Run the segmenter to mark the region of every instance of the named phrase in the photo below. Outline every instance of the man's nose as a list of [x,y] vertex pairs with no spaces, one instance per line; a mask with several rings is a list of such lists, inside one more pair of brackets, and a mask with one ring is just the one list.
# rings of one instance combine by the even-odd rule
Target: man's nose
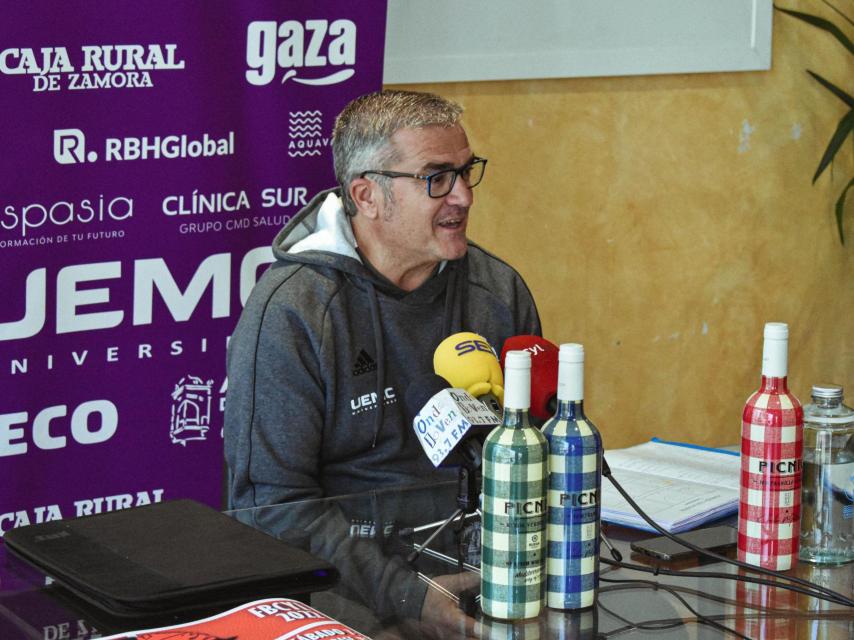
[[458,175],[451,190],[446,197],[446,200],[451,204],[466,207],[470,207],[473,202],[473,191],[461,177]]

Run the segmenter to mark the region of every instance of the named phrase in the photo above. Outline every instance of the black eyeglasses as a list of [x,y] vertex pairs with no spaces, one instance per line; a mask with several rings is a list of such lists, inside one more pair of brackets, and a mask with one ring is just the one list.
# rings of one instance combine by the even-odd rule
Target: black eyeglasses
[[446,169],[427,175],[392,171],[372,170],[362,172],[358,177],[363,178],[369,174],[379,175],[391,178],[407,177],[426,181],[428,197],[439,198],[446,196],[453,189],[457,176],[460,176],[469,188],[474,188],[482,181],[487,160],[483,158],[475,157],[470,162],[459,168]]

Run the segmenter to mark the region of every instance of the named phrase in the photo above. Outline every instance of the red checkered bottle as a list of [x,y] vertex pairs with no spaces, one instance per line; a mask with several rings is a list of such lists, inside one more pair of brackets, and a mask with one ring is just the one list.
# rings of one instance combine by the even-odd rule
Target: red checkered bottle
[[740,505],[738,523],[738,557],[741,561],[773,570],[789,570],[798,559],[802,455],[803,410],[800,403],[787,387],[787,358],[788,326],[783,323],[766,323],[765,328],[761,387],[747,399],[742,419]]

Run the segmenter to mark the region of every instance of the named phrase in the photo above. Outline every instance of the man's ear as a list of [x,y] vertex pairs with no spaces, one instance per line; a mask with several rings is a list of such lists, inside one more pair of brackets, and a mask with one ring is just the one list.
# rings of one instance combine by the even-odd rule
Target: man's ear
[[357,209],[357,214],[362,215],[369,219],[376,219],[382,209],[382,192],[377,183],[365,178],[356,178],[350,182],[349,189],[349,193]]

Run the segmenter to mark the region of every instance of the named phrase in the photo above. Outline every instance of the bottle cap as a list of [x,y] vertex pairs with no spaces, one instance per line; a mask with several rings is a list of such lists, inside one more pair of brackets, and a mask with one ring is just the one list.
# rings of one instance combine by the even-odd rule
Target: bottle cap
[[560,345],[559,358],[559,362],[576,363],[584,363],[584,349],[583,345],[576,343],[565,343]]
[[518,350],[514,351],[508,351],[505,358],[505,369],[531,369],[531,355],[528,351],[522,350]]
[[777,322],[767,322],[764,328],[764,341],[762,365],[762,375],[770,377],[786,377],[788,365],[788,324]]
[[769,322],[765,324],[764,331],[764,338],[774,340],[788,340],[788,327],[786,323],[774,322]]
[[583,345],[576,343],[566,343],[560,345],[559,358],[559,367],[557,389],[557,397],[559,401],[583,401],[584,371],[584,350]]
[[504,405],[505,409],[526,410],[530,409],[531,387],[531,354],[524,350],[511,350],[506,353],[505,360],[505,378]]
[[841,399],[843,396],[843,388],[841,385],[831,384],[818,384],[812,386],[811,394],[813,397],[827,399]]

